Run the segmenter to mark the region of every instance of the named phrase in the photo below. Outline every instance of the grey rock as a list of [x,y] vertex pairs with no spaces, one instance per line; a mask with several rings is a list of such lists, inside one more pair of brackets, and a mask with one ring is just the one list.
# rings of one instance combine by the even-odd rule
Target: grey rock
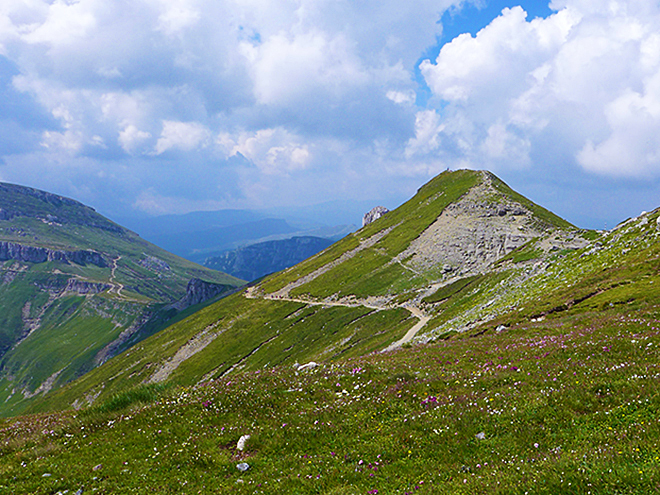
[[102,254],[94,251],[83,250],[79,251],[63,251],[3,241],[0,244],[0,261],[14,260],[39,264],[49,261],[59,261],[67,264],[72,262],[79,265],[85,266],[89,264],[104,268],[109,266]]
[[311,370],[316,368],[319,366],[318,363],[312,361],[306,364],[302,365],[297,368],[297,371],[302,371]]
[[246,442],[250,439],[250,435],[242,435],[237,443],[237,450],[242,451],[246,450],[245,449]]
[[160,272],[167,272],[171,271],[170,265],[165,261],[155,257],[151,256],[147,256],[138,263],[144,267],[153,271]]
[[192,278],[188,284],[186,294],[183,298],[172,305],[176,310],[181,311],[189,307],[209,300],[223,293],[232,288],[232,287],[226,285],[209,282],[196,278]]
[[250,467],[251,466],[247,463],[243,462],[244,463],[239,463],[236,467],[240,472],[244,472],[248,470]]
[[363,227],[375,221],[380,218],[384,215],[390,211],[382,206],[377,206],[364,215],[362,225]]

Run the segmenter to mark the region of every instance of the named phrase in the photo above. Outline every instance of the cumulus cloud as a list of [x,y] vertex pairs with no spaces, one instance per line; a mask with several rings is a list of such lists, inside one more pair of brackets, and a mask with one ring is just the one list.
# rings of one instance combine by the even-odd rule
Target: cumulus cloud
[[[612,1],[562,0],[550,4],[558,12],[544,19],[527,19],[522,7],[507,9],[474,37],[465,33],[444,46],[435,61],[424,60],[419,67],[433,93],[444,105],[443,127],[433,139],[444,139],[454,144],[457,151],[447,159],[456,162],[462,160],[499,169],[533,165],[532,155],[545,156],[546,163],[552,163],[552,151],[558,143],[549,141],[549,135],[572,154],[574,162],[588,171],[614,176],[660,176],[660,141],[652,137],[660,131],[660,94],[657,89],[660,78],[660,7],[652,2],[639,0],[635,2]],[[471,144],[466,151],[460,151],[459,139]]]
[[[192,154],[207,151],[206,169],[200,164],[199,174],[207,174],[240,197],[240,190],[252,190],[235,158],[242,156],[271,178],[278,174],[289,177],[309,170],[314,162],[335,172],[331,164],[315,160],[317,146],[329,146],[328,155],[339,141],[360,153],[372,150],[374,140],[406,142],[413,125],[416,82],[414,72],[420,53],[435,44],[442,27],[437,23],[446,9],[472,0],[446,0],[337,2],[325,0],[141,0],[120,4],[99,0],[61,1],[35,0],[28,2],[6,2],[0,9],[0,55],[11,61],[19,73],[10,83],[13,89],[35,100],[53,119],[38,133],[41,137],[32,157],[45,153],[62,165],[75,156],[95,159],[108,178],[121,161],[142,156],[165,161],[172,152]],[[230,154],[217,153],[211,138],[230,129],[243,129],[230,135],[234,143]],[[135,177],[150,176],[142,173],[150,160],[133,162]],[[178,181],[177,167],[169,166],[172,181]],[[225,178],[216,176],[217,167],[225,167]]]
[[122,148],[128,153],[133,153],[147,140],[151,137],[151,133],[139,130],[135,125],[129,125],[121,131],[120,131],[118,140]]
[[171,149],[175,149],[183,151],[190,151],[194,150],[205,143],[210,137],[210,131],[200,123],[191,122],[164,121],[161,135],[155,146],[154,154],[159,155]]
[[[552,0],[553,15],[531,20],[520,6],[507,9],[475,35],[463,34],[441,47],[437,45],[442,26],[438,23],[446,9],[482,3],[476,0],[365,0],[359,3],[322,0],[139,0],[132,2],[32,0],[28,2],[5,2],[0,9],[0,95],[19,95],[33,105],[0,103],[4,136],[21,135],[21,146],[0,142],[5,178],[25,183],[46,175],[45,167],[58,163],[64,194],[83,191],[87,198],[111,184],[128,194],[123,203],[155,212],[182,209],[203,183],[210,199],[221,193],[226,201],[285,197],[303,201],[299,189],[309,190],[307,200],[320,199],[314,187],[328,195],[361,194],[360,184],[370,183],[375,192],[400,188],[406,176],[414,186],[447,167],[490,168],[500,173],[545,175],[550,167],[606,177],[660,177],[660,82],[660,6],[652,0]],[[421,76],[432,96],[419,92]],[[26,124],[24,108],[38,117]],[[418,62],[427,53],[439,53],[431,59]],[[155,170],[161,175],[158,184],[152,184]],[[123,185],[130,170],[131,187]]]
[[228,158],[239,154],[252,162],[264,173],[270,175],[292,172],[305,169],[310,163],[312,157],[308,144],[302,144],[300,138],[281,128],[276,129],[265,129],[254,132],[242,132],[233,136],[228,133],[223,133],[218,136],[217,143],[227,159]]

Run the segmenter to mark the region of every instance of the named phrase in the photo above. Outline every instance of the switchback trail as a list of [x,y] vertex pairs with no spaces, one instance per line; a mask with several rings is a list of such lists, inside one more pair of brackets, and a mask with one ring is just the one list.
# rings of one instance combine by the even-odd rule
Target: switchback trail
[[118,262],[122,257],[121,255],[112,260],[112,265],[111,274],[109,282],[112,287],[109,292],[117,295],[121,298],[124,298],[124,295],[120,292],[124,289],[124,285],[116,280],[116,273]]

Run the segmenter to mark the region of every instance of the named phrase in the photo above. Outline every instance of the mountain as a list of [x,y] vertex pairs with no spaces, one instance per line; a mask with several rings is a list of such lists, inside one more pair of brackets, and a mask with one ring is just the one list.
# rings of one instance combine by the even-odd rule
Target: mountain
[[[248,245],[269,241],[289,239],[293,237],[308,236],[321,237],[336,240],[355,230],[355,225],[324,224],[321,220],[333,217],[321,214],[317,206],[306,211],[301,208],[283,209],[284,216],[277,216],[278,211],[226,210],[195,212],[179,215],[166,215],[147,218],[123,218],[122,223],[137,232],[144,238],[173,253],[195,262],[202,263],[206,258],[222,256],[226,252]],[[337,209],[337,205],[328,205],[329,208]]]
[[[412,338],[429,340],[452,330],[461,330],[497,318],[503,310],[496,302],[505,301],[508,293],[536,275],[545,261],[588,245],[594,233],[582,231],[511,190],[495,176],[487,172],[461,171],[443,173],[421,188],[410,201],[298,265],[268,277],[239,294],[229,296],[162,331],[53,395],[47,407],[79,406],[96,397],[102,400],[130,386],[168,381],[188,386],[241,370],[253,370],[285,364],[343,359],[399,346]],[[481,317],[472,316],[481,310]]]
[[145,241],[134,233],[112,222],[77,201],[34,189],[0,182],[0,412],[19,412],[32,399],[74,379],[102,363],[123,349],[160,328],[190,301],[201,302],[194,292],[218,295],[229,292],[242,283],[236,278],[205,268],[173,255]]
[[328,239],[310,236],[302,236],[276,241],[270,241],[254,244],[224,253],[220,256],[207,258],[204,263],[206,267],[224,272],[244,280],[255,280],[264,276],[290,267],[300,262],[330,246],[333,242]]
[[487,171],[445,172],[422,187],[410,201],[305,261],[192,313],[67,385],[31,402],[30,411],[59,411],[0,421],[0,486],[14,493],[174,491],[233,493],[503,493],[655,493],[660,485],[656,443],[660,432],[660,318],[660,209],[629,219],[608,232],[581,230],[519,195]]

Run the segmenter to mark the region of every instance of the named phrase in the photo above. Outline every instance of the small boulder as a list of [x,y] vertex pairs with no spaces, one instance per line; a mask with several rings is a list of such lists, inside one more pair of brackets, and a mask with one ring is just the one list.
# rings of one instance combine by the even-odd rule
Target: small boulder
[[243,462],[241,463],[239,463],[236,467],[240,472],[244,472],[248,470],[250,467],[251,466],[247,463]]
[[320,365],[317,363],[312,361],[306,364],[302,365],[297,368],[297,371],[300,371],[311,370],[316,368]]
[[250,435],[245,435],[241,436],[237,444],[237,450],[242,451],[246,450],[245,449],[246,442],[250,439]]
[[363,227],[373,222],[389,212],[389,210],[382,206],[377,206],[364,215],[362,225]]

